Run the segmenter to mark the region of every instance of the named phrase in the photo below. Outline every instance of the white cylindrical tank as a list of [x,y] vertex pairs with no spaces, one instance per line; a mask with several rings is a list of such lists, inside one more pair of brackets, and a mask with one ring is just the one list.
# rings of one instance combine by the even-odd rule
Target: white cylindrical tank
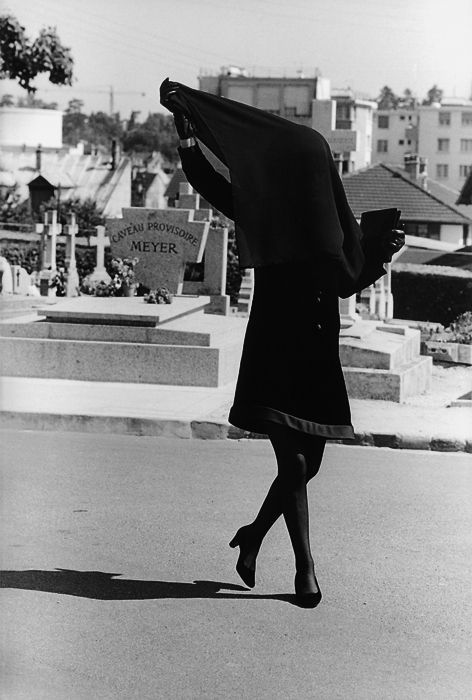
[[0,107],[0,146],[23,146],[36,147],[40,144],[44,148],[62,148],[62,126],[63,112],[58,110],[9,107]]

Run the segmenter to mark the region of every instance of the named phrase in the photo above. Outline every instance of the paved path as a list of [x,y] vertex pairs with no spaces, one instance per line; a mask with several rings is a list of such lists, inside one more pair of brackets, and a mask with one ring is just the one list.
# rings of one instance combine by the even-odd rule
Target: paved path
[[469,698],[472,685],[472,605],[470,593],[472,465],[470,455],[401,451],[329,445],[321,473],[310,487],[312,538],[323,599],[317,610],[305,611],[292,604],[293,560],[283,523],[279,521],[268,536],[258,562],[258,584],[252,592],[242,588],[234,570],[235,552],[226,545],[237,527],[252,517],[274,473],[274,461],[267,441],[194,441],[130,436],[2,431],[3,519],[0,523],[3,544],[2,639],[4,663],[2,696],[7,700],[52,700],[261,699],[448,700]]
[[[135,384],[12,377],[2,377],[0,381],[0,422],[3,427],[39,430],[55,430],[211,439],[250,437],[244,431],[230,427],[226,421],[234,393],[234,383],[218,388],[168,386],[151,384]],[[472,368],[463,368],[435,369],[434,389],[429,395],[416,397],[405,404],[382,401],[352,400],[351,404],[357,443],[361,444],[405,448],[472,452],[472,408],[447,408],[448,401],[472,388]]]

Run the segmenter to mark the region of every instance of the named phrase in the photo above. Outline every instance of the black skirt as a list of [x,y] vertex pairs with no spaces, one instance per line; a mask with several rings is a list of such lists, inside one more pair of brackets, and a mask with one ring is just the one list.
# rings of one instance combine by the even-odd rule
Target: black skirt
[[229,415],[229,423],[250,432],[267,433],[275,423],[303,433],[331,439],[354,439],[354,434],[345,384],[339,357],[339,336],[340,324],[336,277],[336,271],[331,264],[318,265],[299,263],[256,268],[253,301],[245,337],[234,402]]

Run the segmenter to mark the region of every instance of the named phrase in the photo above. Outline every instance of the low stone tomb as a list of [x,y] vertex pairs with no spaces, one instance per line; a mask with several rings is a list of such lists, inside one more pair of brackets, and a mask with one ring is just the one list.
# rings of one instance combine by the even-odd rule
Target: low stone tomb
[[166,209],[160,210],[141,208],[125,208],[122,219],[107,219],[106,228],[113,256],[121,258],[136,259],[135,269],[137,281],[151,289],[165,287],[173,294],[182,294],[185,265],[188,262],[201,262],[208,234],[209,221],[194,221],[194,211],[182,209]]

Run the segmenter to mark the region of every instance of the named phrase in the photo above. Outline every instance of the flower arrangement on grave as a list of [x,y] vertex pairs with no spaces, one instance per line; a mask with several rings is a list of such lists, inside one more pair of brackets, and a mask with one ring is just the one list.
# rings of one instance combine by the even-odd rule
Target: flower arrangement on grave
[[110,283],[103,281],[92,281],[84,280],[80,288],[81,295],[83,294],[100,297],[107,297],[114,296],[114,289]]
[[53,274],[48,283],[49,288],[55,288],[57,297],[66,297],[66,274],[64,268],[58,268]]
[[150,290],[147,294],[144,295],[144,299],[145,303],[154,304],[170,304],[172,301],[172,295],[166,287],[160,287],[154,290]]
[[112,280],[111,284],[118,290],[124,286],[130,287],[136,284],[136,280],[135,267],[138,261],[138,258],[113,258],[111,261],[110,266]]

